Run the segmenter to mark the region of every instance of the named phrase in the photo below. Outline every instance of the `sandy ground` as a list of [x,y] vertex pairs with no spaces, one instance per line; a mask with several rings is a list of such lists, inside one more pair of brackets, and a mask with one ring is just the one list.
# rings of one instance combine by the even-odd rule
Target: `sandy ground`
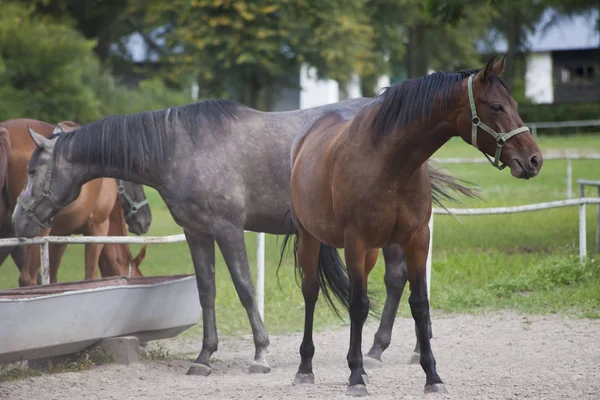
[[[373,399],[447,399],[600,399],[600,321],[563,318],[559,316],[527,316],[506,312],[481,316],[433,316],[433,349],[437,360],[438,372],[446,384],[449,395],[432,394],[422,395],[425,376],[420,366],[407,364],[414,344],[413,321],[406,319],[397,320],[391,347],[383,354],[384,368],[367,370],[370,376],[369,393]],[[254,349],[250,338],[222,340],[213,361],[213,372],[209,377],[185,376],[189,361],[154,361],[132,366],[104,365],[85,372],[57,374],[4,383],[0,387],[0,398],[15,399],[181,399],[185,398],[238,399],[346,399],[345,390],[349,371],[345,360],[350,332],[345,328],[315,335],[316,354],[314,359],[315,385],[291,385],[299,360],[298,351],[301,335],[271,336],[269,360],[273,369],[270,374],[254,375],[245,372]],[[161,343],[172,352],[200,351],[201,338],[185,342],[175,337]],[[368,351],[376,326],[371,323],[365,329],[363,349]]]

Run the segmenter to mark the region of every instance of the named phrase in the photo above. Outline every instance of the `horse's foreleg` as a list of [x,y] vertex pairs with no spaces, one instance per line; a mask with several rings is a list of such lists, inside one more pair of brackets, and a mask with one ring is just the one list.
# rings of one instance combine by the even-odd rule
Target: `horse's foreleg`
[[50,283],[54,283],[58,282],[57,276],[61,261],[65,251],[68,246],[69,245],[65,243],[61,244],[54,243],[49,245],[49,257],[50,279]]
[[25,247],[25,261],[19,277],[19,287],[30,286],[34,286],[38,280],[38,272],[40,264],[40,245],[30,245]]
[[[99,258],[104,246],[104,243],[87,243],[85,246],[85,279],[93,279],[97,278],[97,273],[99,269]],[[109,228],[109,219],[107,219],[99,223],[91,221],[87,229],[87,236],[107,236]]]
[[[381,318],[379,327],[374,337],[373,344],[367,355],[365,360],[371,368],[379,368],[382,366],[381,355],[390,345],[393,327],[397,312],[398,306],[402,296],[407,280],[407,273],[405,257],[403,252],[399,245],[394,245],[383,249],[383,253],[385,262],[385,274],[384,279],[386,290],[386,299]],[[417,347],[415,348],[416,360],[413,354],[411,362],[418,362],[419,358],[418,347],[419,345],[417,336]]]
[[347,394],[351,396],[364,396],[368,395],[364,378],[365,372],[363,367],[362,344],[362,332],[364,324],[368,315],[369,307],[369,300],[367,296],[367,282],[368,274],[365,262],[367,258],[367,249],[361,241],[351,237],[346,237],[344,243],[344,250],[348,271],[350,287],[349,312],[351,321],[350,340],[349,350],[347,356],[348,365],[351,372],[348,385]]
[[426,280],[426,262],[428,253],[429,237],[429,230],[427,226],[413,236],[405,249],[407,266],[408,279],[410,283],[411,293],[409,299],[412,315],[417,326],[417,330],[420,347],[420,363],[426,375],[425,393],[432,392],[447,393],[444,385],[436,370],[436,362],[432,351],[430,342],[431,334],[430,313]]
[[266,353],[269,342],[269,338],[258,310],[255,298],[253,282],[246,251],[243,228],[235,226],[229,222],[225,222],[213,227],[213,233],[225,260],[239,298],[247,313],[253,334],[255,347],[255,355],[254,360],[251,364],[249,370],[252,373],[268,373],[271,369],[266,359]]
[[301,361],[298,371],[295,376],[293,385],[308,383],[309,384],[314,383],[314,377],[312,365],[312,360],[314,355],[315,349],[313,341],[313,326],[314,312],[319,293],[318,268],[318,262],[320,242],[303,230],[298,237],[298,242],[297,257],[298,263],[303,272],[302,289],[305,305],[305,318],[303,339],[299,350]]
[[215,258],[214,239],[212,235],[208,234],[193,234],[184,230],[194,266],[200,302],[201,303],[203,320],[203,342],[201,351],[198,357],[190,367],[187,373],[189,375],[199,375],[206,376],[211,373],[210,360],[211,355],[218,349],[218,340],[215,311],[215,298],[216,294],[215,277]]

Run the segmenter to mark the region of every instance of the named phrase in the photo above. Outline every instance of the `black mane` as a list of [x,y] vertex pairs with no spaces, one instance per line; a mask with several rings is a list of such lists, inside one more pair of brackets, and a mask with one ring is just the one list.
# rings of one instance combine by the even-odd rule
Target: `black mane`
[[171,108],[125,115],[111,116],[83,126],[70,132],[58,134],[53,157],[66,156],[70,161],[120,169],[129,173],[134,168],[143,170],[150,166],[159,168],[169,161],[175,149],[175,136],[180,133],[188,135],[193,141],[198,131],[216,131],[209,128],[214,125],[223,123],[225,120],[237,118],[241,104],[227,100],[206,100],[197,103]]
[[[421,77],[406,80],[388,87],[379,95],[375,99],[375,104],[380,103],[380,107],[373,118],[370,128],[375,139],[395,131],[414,121],[425,120],[431,116],[437,97],[440,96],[441,100],[439,111],[443,114],[448,109],[455,105],[459,95],[461,82],[470,75],[477,73],[480,69],[470,69],[468,70],[461,70],[453,73],[437,72]],[[492,82],[497,82],[506,87],[498,75],[492,73],[488,79]]]

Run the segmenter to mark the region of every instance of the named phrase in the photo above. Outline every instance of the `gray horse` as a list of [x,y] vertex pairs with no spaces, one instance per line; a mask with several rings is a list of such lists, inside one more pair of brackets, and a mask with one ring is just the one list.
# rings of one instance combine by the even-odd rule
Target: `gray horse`
[[[208,100],[179,107],[127,115],[108,117],[52,139],[30,132],[38,147],[29,164],[30,173],[26,188],[21,194],[13,218],[14,227],[20,236],[35,236],[40,229],[35,220],[50,221],[61,207],[75,199],[84,183],[99,177],[114,177],[154,187],[161,195],[176,222],[183,228],[194,265],[203,317],[204,336],[201,352],[187,373],[207,376],[211,371],[209,359],[217,349],[218,341],[215,314],[215,240],[222,252],[240,300],[246,310],[254,336],[255,354],[249,372],[264,373],[271,371],[265,356],[269,339],[255,301],[254,289],[245,247],[244,230],[280,235],[288,233],[290,222],[288,214],[290,176],[289,153],[292,141],[303,125],[326,111],[342,107],[359,108],[371,99],[361,98],[319,107],[288,112],[261,112],[233,102],[222,100]],[[386,263],[385,279],[387,295],[380,326],[369,356],[378,360],[391,341],[391,332],[399,301],[407,279],[402,250],[398,246],[383,250]],[[469,190],[449,175],[430,169],[432,185],[438,198],[451,198],[448,189],[470,194]]]

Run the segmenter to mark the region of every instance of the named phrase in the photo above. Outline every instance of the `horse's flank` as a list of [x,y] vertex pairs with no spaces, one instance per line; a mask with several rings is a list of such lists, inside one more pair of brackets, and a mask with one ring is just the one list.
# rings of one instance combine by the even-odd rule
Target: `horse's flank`
[[5,128],[0,127],[0,232],[3,231],[7,224],[11,224],[10,217],[10,200],[9,191],[7,186],[9,169],[8,162],[11,149],[11,145],[9,133]]

